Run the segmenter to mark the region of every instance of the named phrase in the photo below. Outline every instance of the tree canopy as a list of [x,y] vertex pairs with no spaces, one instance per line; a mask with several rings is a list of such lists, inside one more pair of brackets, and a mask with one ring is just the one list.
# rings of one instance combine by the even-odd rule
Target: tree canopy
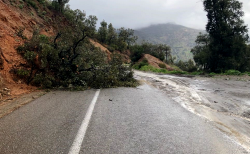
[[198,36],[196,41],[197,45],[192,51],[194,55],[194,58],[197,64],[202,66],[206,70],[214,72],[221,72],[226,70],[233,69],[243,71],[247,70],[245,64],[247,60],[246,58],[247,50],[246,42],[247,42],[249,38],[248,33],[248,29],[243,20],[242,19],[244,13],[242,10],[242,3],[236,0],[203,0],[204,8],[207,14],[208,21],[206,27],[207,34]]

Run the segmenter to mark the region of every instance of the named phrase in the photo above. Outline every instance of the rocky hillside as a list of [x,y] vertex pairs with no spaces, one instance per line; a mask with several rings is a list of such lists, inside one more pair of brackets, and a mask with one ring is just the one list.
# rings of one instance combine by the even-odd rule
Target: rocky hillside
[[151,43],[158,44],[166,44],[171,47],[172,51],[172,55],[178,59],[176,60],[181,60],[186,61],[194,57],[192,55],[190,52],[191,48],[195,46],[195,40],[199,32],[203,32],[205,31],[188,28],[180,25],[172,24],[168,23],[170,24],[164,24],[154,25],[147,27],[135,30],[135,35],[138,36],[138,43],[141,43],[143,40]]

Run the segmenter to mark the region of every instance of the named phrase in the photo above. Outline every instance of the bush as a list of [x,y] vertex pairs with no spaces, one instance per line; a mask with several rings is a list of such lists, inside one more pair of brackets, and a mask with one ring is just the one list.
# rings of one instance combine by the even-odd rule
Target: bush
[[180,75],[181,74],[187,74],[187,72],[181,71],[169,71],[165,69],[159,69],[154,67],[150,65],[146,65],[148,66],[144,66],[139,69],[139,70],[144,71],[149,71],[157,73],[172,74]]
[[51,76],[47,75],[44,76],[41,72],[40,74],[36,74],[36,75],[33,80],[32,83],[33,85],[38,86],[44,88],[51,88],[53,87],[53,83],[55,79]]
[[190,59],[189,61],[185,62],[181,61],[181,59],[178,63],[174,64],[184,71],[190,72],[194,72],[197,71],[197,68],[192,60]]
[[24,69],[18,69],[16,73],[20,78],[25,78],[29,75],[29,71]]
[[161,68],[162,68],[166,69],[166,65],[162,63],[161,63],[157,65]]
[[133,67],[134,69],[138,69],[139,70],[140,69],[144,66],[148,66],[149,64],[147,60],[145,59],[139,63],[135,64]]
[[36,4],[33,0],[27,0],[27,4],[32,6],[33,8],[37,10],[38,8]]
[[19,7],[21,9],[23,9],[24,5],[25,4],[20,4]]
[[241,75],[241,72],[237,70],[227,70],[227,72],[226,70],[224,74],[227,75]]

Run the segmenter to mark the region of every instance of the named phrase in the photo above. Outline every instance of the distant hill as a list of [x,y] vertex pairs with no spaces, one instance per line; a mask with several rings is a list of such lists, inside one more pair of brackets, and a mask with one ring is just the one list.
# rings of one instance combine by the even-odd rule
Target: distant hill
[[144,40],[154,44],[166,44],[171,47],[172,55],[178,59],[176,60],[181,60],[186,61],[192,58],[193,58],[193,56],[191,52],[190,53],[191,48],[195,46],[195,40],[199,32],[206,32],[204,31],[185,27],[180,25],[173,24],[167,23],[169,24],[164,24],[152,25],[148,27],[139,29],[136,29],[134,34],[139,37],[138,38],[137,43],[142,43],[143,41]]

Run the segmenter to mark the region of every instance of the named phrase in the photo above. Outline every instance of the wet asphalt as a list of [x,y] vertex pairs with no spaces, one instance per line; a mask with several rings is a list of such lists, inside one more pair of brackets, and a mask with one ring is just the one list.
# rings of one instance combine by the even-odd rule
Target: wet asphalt
[[[185,109],[175,102],[164,93],[146,84],[135,88],[125,88],[101,89],[100,94],[98,98],[84,139],[80,151],[81,154],[142,154],[146,153],[151,154],[201,154],[230,154],[247,153],[243,148],[227,136],[213,126],[213,123],[194,114]],[[70,148],[90,104],[95,94],[96,90],[88,90],[83,92],[62,92],[64,91],[51,92],[30,103],[7,116],[0,119],[0,154],[68,154]]]

